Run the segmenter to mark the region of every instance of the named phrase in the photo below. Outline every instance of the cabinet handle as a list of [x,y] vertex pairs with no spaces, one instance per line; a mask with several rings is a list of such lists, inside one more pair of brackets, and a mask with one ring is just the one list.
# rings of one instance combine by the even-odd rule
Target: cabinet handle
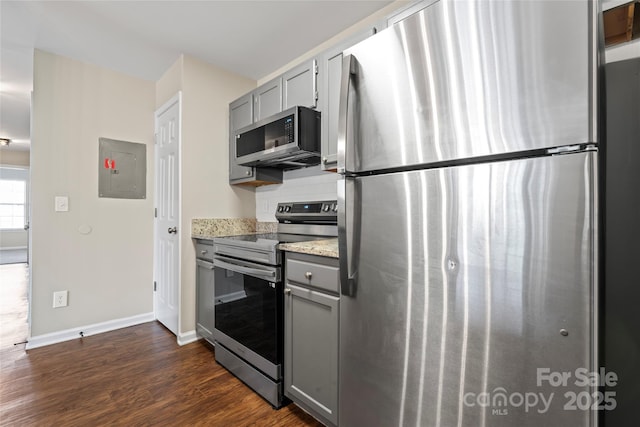
[[290,292],[292,292],[290,288],[286,288],[285,287],[284,292],[287,295],[292,293]]
[[177,229],[175,226],[173,227],[168,228],[168,233],[171,234],[175,234],[177,233]]
[[327,157],[323,157],[322,159],[323,163],[327,164],[326,163],[328,162],[328,158]]
[[312,272],[306,272],[305,274],[305,278],[309,280],[311,280],[312,276]]
[[202,249],[201,254],[204,255],[209,252],[208,251],[208,250],[203,250]]
[[247,170],[246,173],[247,176],[250,176],[251,175],[251,171],[249,170]]

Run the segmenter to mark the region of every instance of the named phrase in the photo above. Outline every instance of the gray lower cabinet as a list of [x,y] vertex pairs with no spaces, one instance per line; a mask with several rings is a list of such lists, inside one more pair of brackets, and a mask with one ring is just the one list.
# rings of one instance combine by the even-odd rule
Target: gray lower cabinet
[[196,244],[196,256],[201,257],[196,260],[197,275],[196,276],[196,332],[198,336],[205,339],[213,344],[213,334],[215,323],[214,277],[214,266],[212,262],[213,250],[212,242],[198,240]]
[[286,253],[286,265],[287,279],[285,285],[285,351],[284,367],[285,395],[294,402],[326,425],[335,426],[338,422],[338,370],[339,312],[338,275],[337,259],[291,253]]

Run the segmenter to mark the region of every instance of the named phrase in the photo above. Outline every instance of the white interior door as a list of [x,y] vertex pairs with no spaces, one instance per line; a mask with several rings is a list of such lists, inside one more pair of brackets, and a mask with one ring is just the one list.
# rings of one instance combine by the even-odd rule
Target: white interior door
[[179,183],[180,171],[179,153],[180,139],[180,109],[181,97],[177,95],[156,112],[156,159],[155,163],[156,187],[155,252],[155,278],[154,309],[156,318],[176,335],[178,334],[179,310],[179,288],[180,232],[179,227],[180,205]]

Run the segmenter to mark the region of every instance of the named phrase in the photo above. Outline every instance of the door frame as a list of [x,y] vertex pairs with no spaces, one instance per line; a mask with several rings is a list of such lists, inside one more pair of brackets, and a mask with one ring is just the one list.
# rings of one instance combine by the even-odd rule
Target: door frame
[[178,156],[179,156],[177,177],[178,181],[178,250],[177,263],[176,267],[178,272],[178,317],[176,339],[179,339],[182,328],[182,323],[181,319],[182,311],[182,289],[181,282],[182,274],[181,270],[182,250],[182,153],[182,91],[179,91],[154,112],[154,217],[153,226],[154,230],[153,255],[153,278],[154,282],[153,297],[153,307],[154,319],[157,319],[157,306],[155,286],[158,275],[158,233],[157,218],[155,214],[157,209],[158,193],[158,185],[159,181],[157,175],[159,169],[158,165],[159,161],[158,138],[158,120],[160,116],[176,103],[178,104],[178,121],[179,125],[178,140]]
[[31,232],[31,179],[31,147],[29,153],[29,165],[16,165],[5,163],[0,163],[0,168],[9,169],[15,169],[26,173],[25,186],[25,224],[29,227],[25,229],[27,240],[26,246],[27,254],[27,269],[28,273],[27,292],[27,316],[26,320],[27,324],[27,335],[24,337],[27,341],[31,336],[31,325],[32,303],[32,279],[33,275],[32,270],[32,262],[31,251],[32,247],[31,240],[32,233]]

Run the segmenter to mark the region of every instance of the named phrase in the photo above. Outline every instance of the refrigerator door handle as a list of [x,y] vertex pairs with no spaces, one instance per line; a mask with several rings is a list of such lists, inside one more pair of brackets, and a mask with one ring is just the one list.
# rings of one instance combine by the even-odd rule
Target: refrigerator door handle
[[345,296],[355,297],[357,289],[357,269],[355,262],[359,257],[360,234],[359,221],[359,193],[356,192],[357,185],[356,178],[350,177],[342,177],[338,182],[338,227],[339,249],[340,282],[341,294]]
[[349,54],[343,56],[341,79],[339,104],[338,115],[337,155],[337,172],[343,174],[348,170],[354,170],[351,166],[346,163],[354,157],[347,155],[347,150],[353,149],[347,143],[348,121],[349,111],[349,94],[351,90],[351,83],[352,77],[355,73],[356,65],[357,61],[353,55]]

